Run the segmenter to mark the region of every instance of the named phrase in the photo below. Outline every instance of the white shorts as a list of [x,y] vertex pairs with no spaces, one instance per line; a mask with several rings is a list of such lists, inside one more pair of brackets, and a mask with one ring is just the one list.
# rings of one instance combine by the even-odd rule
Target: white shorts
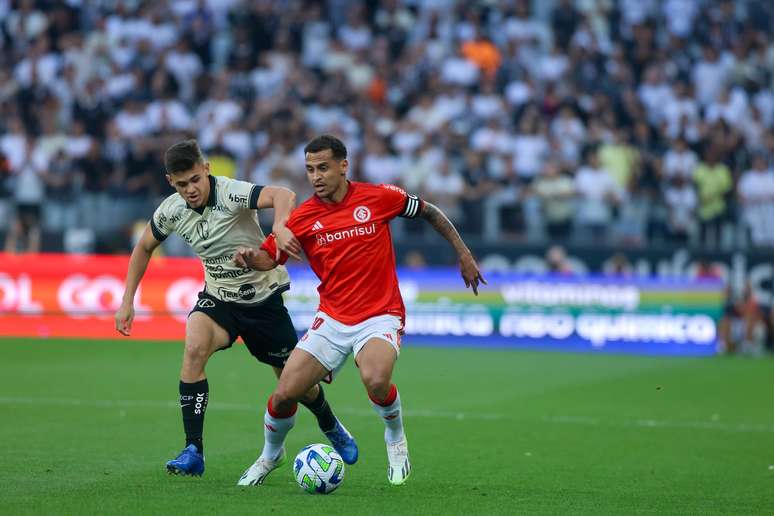
[[357,354],[370,339],[376,338],[381,339],[391,344],[398,354],[400,350],[400,340],[403,325],[399,317],[392,315],[382,315],[370,318],[355,325],[347,325],[337,321],[324,312],[318,312],[312,325],[305,335],[301,338],[296,347],[308,352],[316,358],[330,373],[328,380],[330,382],[344,364],[352,352],[357,359]]

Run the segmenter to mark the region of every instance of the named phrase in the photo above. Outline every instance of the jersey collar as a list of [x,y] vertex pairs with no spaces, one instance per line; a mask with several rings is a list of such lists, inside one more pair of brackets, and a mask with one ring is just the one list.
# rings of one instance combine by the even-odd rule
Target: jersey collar
[[348,187],[347,192],[344,197],[340,202],[336,203],[330,203],[323,201],[315,194],[313,194],[313,197],[317,203],[330,209],[345,205],[351,197],[355,188],[355,184],[347,179]]
[[195,208],[191,206],[186,202],[186,208],[196,211],[201,214],[204,211],[205,207],[211,207],[215,206],[217,198],[217,181],[214,176],[210,175],[208,177],[210,185],[210,190],[207,201],[206,205],[200,208]]

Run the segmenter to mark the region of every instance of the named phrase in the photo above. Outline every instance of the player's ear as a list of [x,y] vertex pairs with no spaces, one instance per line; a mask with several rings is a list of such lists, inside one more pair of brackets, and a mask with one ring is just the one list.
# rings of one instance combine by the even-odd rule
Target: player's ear
[[210,164],[207,160],[205,163],[204,161],[204,167],[206,174],[206,175],[210,175]]
[[348,169],[348,161],[347,159],[343,159],[341,162],[340,166],[342,174],[342,176],[346,176]]
[[173,189],[175,185],[174,184],[172,178],[169,174],[167,174],[165,175],[167,182],[168,180],[169,185],[173,187]]

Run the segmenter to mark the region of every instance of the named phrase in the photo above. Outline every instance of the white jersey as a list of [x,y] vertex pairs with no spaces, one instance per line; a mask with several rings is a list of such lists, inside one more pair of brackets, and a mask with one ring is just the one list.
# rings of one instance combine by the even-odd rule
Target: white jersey
[[202,261],[205,273],[205,291],[223,301],[244,304],[259,304],[275,292],[288,290],[290,282],[286,269],[281,265],[270,271],[257,271],[247,268],[239,268],[233,261],[234,252],[240,247],[258,247],[266,240],[258,222],[256,206],[262,186],[223,177],[209,176],[210,192],[208,200],[203,209],[192,209],[178,193],[172,194],[161,203],[154,213],[150,223],[154,238],[162,242],[172,231],[181,236],[192,248]]

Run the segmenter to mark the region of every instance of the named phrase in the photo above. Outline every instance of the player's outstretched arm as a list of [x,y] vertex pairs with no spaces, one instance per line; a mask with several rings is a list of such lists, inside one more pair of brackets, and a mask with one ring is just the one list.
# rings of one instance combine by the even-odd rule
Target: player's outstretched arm
[[236,252],[234,256],[234,263],[240,267],[249,268],[261,271],[266,271],[275,268],[278,264],[267,251],[260,249],[246,248],[240,247]]
[[431,224],[436,231],[440,234],[453,246],[459,257],[461,274],[465,282],[466,286],[471,288],[476,296],[478,291],[479,282],[485,284],[487,283],[480,271],[475,259],[452,223],[440,209],[434,205],[428,202],[424,202],[420,216]]
[[257,208],[261,209],[270,208],[274,208],[274,220],[272,230],[275,235],[278,249],[295,258],[300,260],[301,251],[301,247],[300,243],[293,233],[286,227],[286,225],[291,213],[296,205],[296,195],[292,190],[282,187],[269,185],[262,188],[257,201]]
[[118,332],[126,336],[130,336],[134,313],[134,298],[140,282],[146,270],[153,252],[161,243],[154,238],[149,223],[145,229],[139,241],[135,246],[131,255],[127,272],[125,286],[125,290],[121,306],[115,315],[115,325]]

